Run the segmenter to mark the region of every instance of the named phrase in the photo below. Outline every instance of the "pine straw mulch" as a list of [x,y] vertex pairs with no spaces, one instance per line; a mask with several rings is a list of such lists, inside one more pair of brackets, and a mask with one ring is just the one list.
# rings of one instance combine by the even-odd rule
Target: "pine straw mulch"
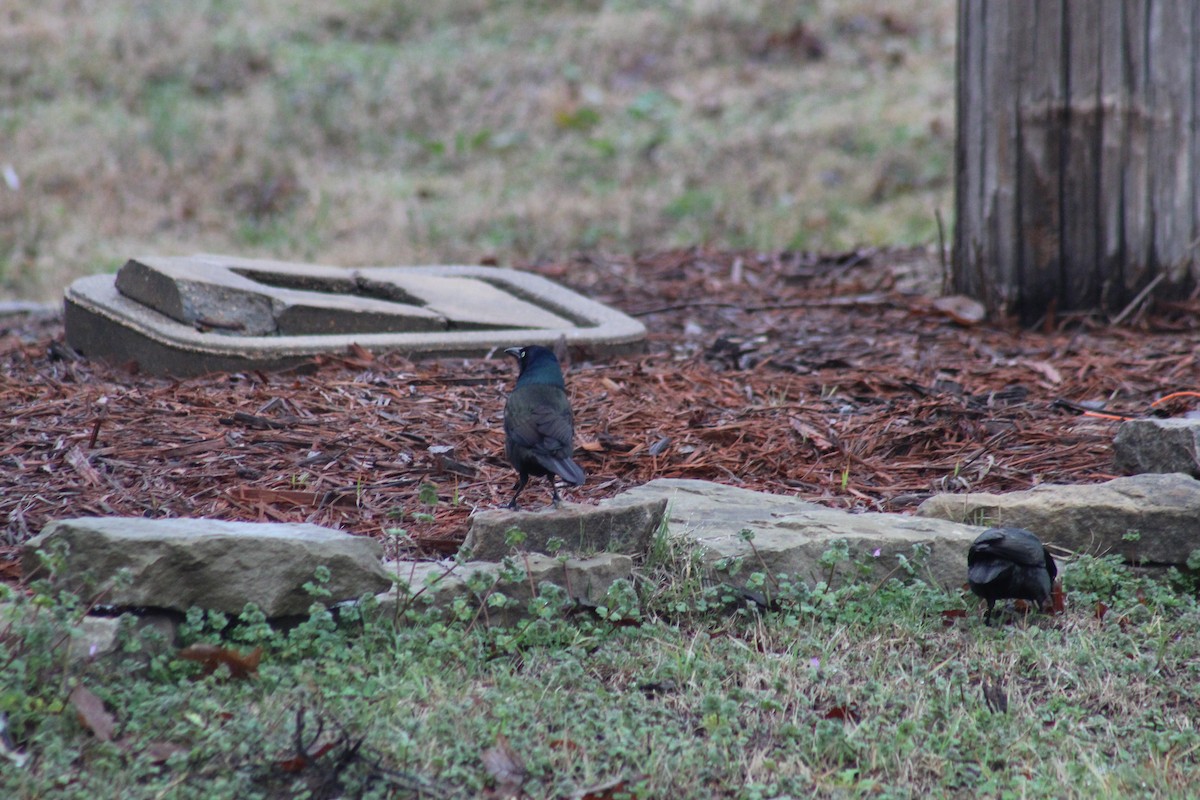
[[[938,310],[927,296],[901,291],[923,253],[867,251],[823,257],[794,254],[744,254],[690,250],[632,258],[575,260],[526,267],[641,318],[650,330],[646,354],[569,364],[567,381],[576,415],[578,459],[590,478],[565,498],[590,504],[657,477],[705,479],[795,496],[840,508],[907,511],[936,491],[1016,491],[1044,482],[1097,482],[1113,477],[1111,440],[1118,422],[1091,412],[1140,417],[1168,393],[1197,388],[1197,298],[1134,313],[1123,328],[1075,318],[1030,331],[977,324]],[[185,516],[316,523],[374,537],[401,528],[408,536],[389,537],[390,548],[427,556],[452,551],[462,541],[472,510],[501,507],[510,496],[514,475],[503,459],[502,406],[515,374],[510,358],[422,361],[355,351],[284,373],[222,374],[188,380],[151,379],[118,367],[79,360],[65,348],[58,319],[0,322],[0,393],[5,411],[0,433],[0,572],[14,578],[17,546],[54,518],[88,515]],[[545,481],[535,480],[521,498],[527,508],[549,501]],[[1154,409],[1179,412],[1181,399]]]

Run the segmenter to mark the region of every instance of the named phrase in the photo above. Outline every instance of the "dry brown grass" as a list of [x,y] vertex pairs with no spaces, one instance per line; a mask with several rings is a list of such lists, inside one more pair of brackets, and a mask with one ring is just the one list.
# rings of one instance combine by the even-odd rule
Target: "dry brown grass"
[[0,8],[0,227],[0,295],[52,300],[76,276],[115,267],[131,254],[215,250],[347,264],[533,260],[582,250],[639,251],[702,243],[723,247],[820,248],[933,241],[935,208],[948,214],[952,138],[953,4],[897,0],[652,3],[621,2],[517,3],[441,0],[420,5],[358,0],[331,7],[304,3],[50,0]]

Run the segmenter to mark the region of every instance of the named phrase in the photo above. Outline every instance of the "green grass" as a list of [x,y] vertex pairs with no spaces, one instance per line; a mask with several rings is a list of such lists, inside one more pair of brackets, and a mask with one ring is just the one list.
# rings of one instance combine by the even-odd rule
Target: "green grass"
[[[0,166],[12,166],[21,188],[0,184],[0,295],[52,299],[70,279],[137,253],[232,252],[339,264],[473,262],[488,256],[506,263],[589,250],[632,252],[701,244],[769,249],[921,244],[936,241],[934,211],[950,218],[955,3],[908,0],[651,2],[620,0],[543,3],[440,0],[412,5],[373,0],[338,3],[112,0],[81,13],[67,0],[9,4],[0,12]],[[813,59],[795,37],[806,30],[824,51]]]
[[[563,618],[548,601],[532,620],[510,629],[489,629],[465,606],[458,622],[413,617],[405,627],[366,623],[350,612],[339,624],[323,609],[291,631],[272,630],[250,609],[240,621],[193,612],[184,639],[267,648],[256,679],[198,678],[196,666],[167,651],[138,653],[132,639],[121,668],[98,664],[65,671],[46,643],[79,613],[78,606],[40,596],[41,616],[9,629],[0,699],[26,766],[0,768],[0,793],[7,797],[257,797],[326,796],[478,796],[498,780],[482,759],[503,738],[527,771],[522,785],[529,797],[563,797],[617,779],[633,797],[658,797],[1185,797],[1200,775],[1195,709],[1200,698],[1200,613],[1194,596],[1133,575],[1110,559],[1084,558],[1065,565],[1068,612],[1058,617],[1008,615],[1006,625],[983,627],[973,602],[914,581],[788,587],[777,610],[762,612],[729,601],[720,588],[700,589],[684,560],[644,570],[635,609],[627,596],[602,618],[590,613]],[[65,698],[75,684],[88,686],[117,718],[115,742],[100,743],[84,730]],[[331,746],[307,771],[293,772],[300,710],[304,747]],[[359,741],[362,746],[338,773],[343,793],[320,794],[318,779]],[[989,709],[983,685],[999,687],[1008,711]],[[967,607],[968,618],[943,615]]]

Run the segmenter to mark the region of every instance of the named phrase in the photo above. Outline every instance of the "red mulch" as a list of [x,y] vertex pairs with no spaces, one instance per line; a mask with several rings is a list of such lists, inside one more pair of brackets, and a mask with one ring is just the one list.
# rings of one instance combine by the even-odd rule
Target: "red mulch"
[[[1046,482],[1097,482],[1113,477],[1110,441],[1118,422],[1086,413],[1090,408],[1128,417],[1149,414],[1154,401],[1172,392],[1196,389],[1199,306],[1196,298],[1131,314],[1119,329],[1082,319],[1050,320],[1037,332],[965,323],[937,310],[929,298],[898,291],[895,265],[912,265],[915,253],[870,251],[826,257],[689,250],[607,261],[580,260],[527,267],[642,319],[650,331],[646,354],[570,365],[566,379],[576,415],[578,459],[590,477],[565,497],[588,504],[657,477],[698,478],[797,496],[841,508],[904,511],[937,491],[1011,491]],[[503,458],[502,406],[515,374],[511,359],[421,361],[357,351],[285,373],[222,374],[187,380],[148,378],[118,367],[78,360],[63,346],[60,321],[0,322],[0,393],[5,411],[0,431],[0,578],[20,544],[54,518],[88,515],[186,516],[316,523],[371,536],[402,527],[409,535],[393,547],[428,555],[454,550],[465,534],[471,510],[502,506],[515,478]],[[526,507],[539,507],[550,499],[543,480],[535,480],[522,498]],[[1162,403],[1155,411],[1178,412],[1194,399]],[[436,486],[437,503],[422,503],[422,484]]]

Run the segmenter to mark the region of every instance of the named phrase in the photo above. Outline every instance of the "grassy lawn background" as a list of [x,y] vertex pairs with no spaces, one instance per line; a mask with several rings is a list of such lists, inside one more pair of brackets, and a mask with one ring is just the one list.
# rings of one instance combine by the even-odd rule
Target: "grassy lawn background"
[[[1109,560],[1083,557],[1066,565],[1067,611],[1061,616],[1002,614],[999,626],[983,627],[975,602],[909,578],[782,589],[780,608],[765,613],[696,583],[685,555],[658,549],[633,585],[620,585],[600,611],[563,615],[560,593],[546,592],[534,606],[534,619],[508,629],[487,629],[481,614],[464,604],[451,624],[423,617],[416,602],[407,627],[334,620],[323,609],[289,632],[268,629],[251,609],[238,620],[192,613],[183,639],[266,651],[253,677],[234,680],[224,665],[208,678],[173,648],[140,650],[133,636],[118,667],[108,660],[64,671],[60,651],[45,646],[70,628],[79,610],[41,594],[36,617],[3,630],[6,658],[0,694],[11,736],[28,759],[22,767],[0,764],[0,792],[10,798],[415,797],[698,798],[877,797],[1185,797],[1194,791],[1200,734],[1196,727],[1200,680],[1195,585],[1176,576],[1181,593],[1132,575]],[[95,693],[114,727],[109,741],[100,741],[67,698],[76,685]]]
[[425,3],[355,0],[333,4],[214,0],[48,0],[3,4],[0,18],[0,296],[54,300],[70,278],[116,268],[131,254],[212,251],[350,265],[497,261],[502,264],[568,257],[579,250],[636,252],[703,243],[725,248],[814,249],[935,242],[935,210],[951,215],[954,2],[903,0],[693,2],[432,0]]

